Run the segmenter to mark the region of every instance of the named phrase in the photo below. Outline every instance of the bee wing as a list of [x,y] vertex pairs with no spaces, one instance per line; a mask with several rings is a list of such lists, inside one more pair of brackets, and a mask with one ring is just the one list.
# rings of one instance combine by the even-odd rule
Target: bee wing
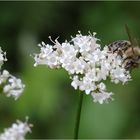
[[127,24],[125,24],[125,28],[130,42],[132,47],[133,54],[135,54],[133,47],[135,46],[134,40],[133,39],[131,35],[130,29],[128,28]]

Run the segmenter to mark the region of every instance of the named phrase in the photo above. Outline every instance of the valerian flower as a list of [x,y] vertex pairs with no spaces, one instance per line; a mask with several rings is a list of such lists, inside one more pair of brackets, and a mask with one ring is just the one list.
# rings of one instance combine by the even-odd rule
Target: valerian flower
[[[5,93],[7,97],[10,97],[11,96],[15,98],[15,100],[19,98],[21,95],[23,91],[25,86],[22,82],[21,79],[18,79],[14,76],[10,74],[6,76],[9,76],[5,78],[6,83],[3,88],[3,92]],[[5,70],[3,73],[4,75]]]
[[14,122],[10,128],[8,128],[4,129],[4,132],[0,134],[0,140],[25,140],[25,137],[28,132],[31,132],[31,127],[30,129],[31,125],[26,122],[28,121],[22,122],[18,120],[15,124]]
[[57,39],[55,40],[54,45],[50,45],[43,42],[39,45],[40,49],[40,53],[39,54],[35,54],[34,58],[35,62],[34,66],[41,65],[46,65],[51,68],[64,68],[68,73],[69,74],[72,81],[71,85],[76,89],[83,91],[87,94],[91,94],[94,102],[98,102],[101,104],[105,102],[108,102],[108,99],[113,99],[111,96],[114,94],[111,92],[107,92],[106,86],[104,82],[105,80],[110,78],[111,82],[115,83],[116,84],[120,82],[124,84],[131,79],[130,73],[124,68],[123,61],[121,57],[116,54],[118,53],[113,53],[109,50],[108,46],[104,46],[103,49],[99,43],[98,44],[99,40],[95,37],[96,33],[91,34],[87,35],[82,35],[79,31],[79,34],[78,34],[69,41],[70,42],[66,41],[63,43],[59,43]]
[[21,80],[10,74],[7,70],[3,70],[2,72],[1,67],[3,65],[4,61],[7,61],[6,57],[6,53],[1,50],[1,47],[0,49],[0,86],[2,90],[6,95],[8,97],[12,96],[12,98],[13,96],[15,100],[18,99],[23,92],[25,85],[23,84]]

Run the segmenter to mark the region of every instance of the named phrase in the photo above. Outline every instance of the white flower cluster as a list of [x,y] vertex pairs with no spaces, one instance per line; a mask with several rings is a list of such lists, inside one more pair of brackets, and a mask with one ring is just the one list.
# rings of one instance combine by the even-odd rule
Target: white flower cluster
[[54,45],[49,45],[42,42],[39,46],[41,49],[39,54],[35,54],[35,62],[34,66],[41,65],[46,65],[50,67],[51,68],[64,68],[69,74],[72,80],[72,81],[71,85],[76,89],[83,91],[87,94],[91,94],[93,98],[94,102],[98,102],[101,104],[108,101],[108,99],[112,99],[112,92],[107,92],[105,83],[104,82],[107,78],[111,78],[111,82],[118,84],[116,83],[122,82],[123,84],[130,80],[131,77],[129,71],[126,71],[124,67],[122,62],[123,62],[122,58],[115,53],[113,53],[109,50],[107,46],[106,46],[102,49],[101,50],[101,45],[97,43],[98,39],[95,36],[96,33],[91,34],[83,36],[80,32],[69,42],[67,41],[61,44],[56,40],[58,39],[55,40]]
[[6,52],[5,54],[1,49],[0,47],[0,71],[1,69],[0,76],[0,86],[2,90],[3,88],[3,92],[7,95],[5,96],[9,97],[11,96],[15,98],[15,100],[18,99],[19,96],[21,95],[23,91],[25,86],[20,79],[18,79],[12,75],[6,70],[3,70],[2,72],[1,67],[4,62],[5,61],[7,60],[5,56]]
[[1,133],[0,136],[0,140],[25,140],[25,135],[29,132],[31,132],[30,125],[26,122],[28,121],[25,122],[17,121],[17,123],[12,124],[11,128],[8,128],[4,130],[4,133]]
[[0,76],[0,84],[7,83],[5,84],[4,84],[3,88],[3,92],[8,96],[6,97],[10,97],[11,96],[15,98],[15,100],[19,98],[19,97],[22,93],[24,89],[25,85],[23,84],[22,83],[21,79],[18,79],[10,74],[9,73],[7,70],[4,70]]

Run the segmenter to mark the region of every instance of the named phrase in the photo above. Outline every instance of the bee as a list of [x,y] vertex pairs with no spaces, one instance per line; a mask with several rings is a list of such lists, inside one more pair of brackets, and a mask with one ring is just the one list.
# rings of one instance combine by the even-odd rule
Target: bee
[[140,48],[137,46],[132,44],[130,41],[126,40],[118,40],[120,41],[116,41],[108,45],[109,49],[112,53],[116,53],[120,56],[121,56],[123,60],[124,68],[129,71],[131,71],[133,69],[138,67],[140,62]]

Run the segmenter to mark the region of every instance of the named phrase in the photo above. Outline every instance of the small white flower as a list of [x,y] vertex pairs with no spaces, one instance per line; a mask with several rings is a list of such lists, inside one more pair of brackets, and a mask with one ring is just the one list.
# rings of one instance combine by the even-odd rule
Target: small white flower
[[90,94],[92,90],[93,91],[97,89],[97,87],[94,81],[90,81],[86,76],[82,78],[80,82],[79,88],[81,91],[85,91],[86,94]]
[[25,140],[25,137],[28,132],[31,132],[30,125],[26,122],[28,121],[24,122],[18,121],[15,123],[13,123],[11,127],[4,130],[4,132],[0,134],[0,140]]
[[116,67],[116,69],[112,69],[110,73],[111,73],[112,81],[116,83],[117,83],[118,80],[118,82],[121,81],[123,83],[125,83],[131,79],[129,78],[131,78],[129,74],[127,74],[126,70],[124,68]]
[[78,89],[78,88],[80,84],[80,80],[79,82],[78,76],[74,76],[73,79],[72,83],[70,84],[75,88],[73,89]]
[[94,103],[95,102],[99,102],[101,104],[105,103],[103,102],[108,102],[108,99],[114,99],[111,97],[113,94],[111,91],[110,93],[106,92],[98,92],[100,93],[96,92],[98,93],[93,93],[91,94],[93,98]]
[[9,73],[7,70],[3,70],[2,74],[0,76],[0,85],[6,82],[10,74]]
[[18,79],[10,74],[7,70],[4,70],[0,76],[0,85],[2,86],[3,90],[3,92],[7,95],[5,96],[9,97],[11,96],[15,98],[15,100],[19,98],[23,92],[25,86],[20,79]]
[[44,42],[41,42],[43,43],[38,45],[40,48],[41,46],[41,53],[40,54],[36,54],[34,58],[36,62],[34,65],[35,66],[37,66],[39,64],[46,64],[46,60],[49,54],[50,55],[53,51],[52,46],[47,44],[46,46]]
[[83,74],[85,69],[86,69],[86,63],[81,56],[80,58],[75,61],[74,64],[74,69],[76,74]]
[[99,91],[105,91],[106,89],[106,85],[102,82],[98,85]]
[[99,39],[95,38],[96,33],[93,34],[93,37],[92,35],[84,36],[79,32],[79,34],[77,34],[75,38],[72,38],[72,42],[73,41],[75,46],[77,46],[80,50],[78,51],[82,53],[83,52],[87,52],[91,51],[91,52],[95,50],[95,49],[101,47],[99,46],[101,45],[97,44],[97,40]]
[[15,98],[16,101],[21,95],[23,91],[25,86],[20,79],[18,79],[15,77],[11,75],[10,74],[7,80],[7,83],[4,85],[3,92],[7,95],[5,96],[10,97],[11,96]]

